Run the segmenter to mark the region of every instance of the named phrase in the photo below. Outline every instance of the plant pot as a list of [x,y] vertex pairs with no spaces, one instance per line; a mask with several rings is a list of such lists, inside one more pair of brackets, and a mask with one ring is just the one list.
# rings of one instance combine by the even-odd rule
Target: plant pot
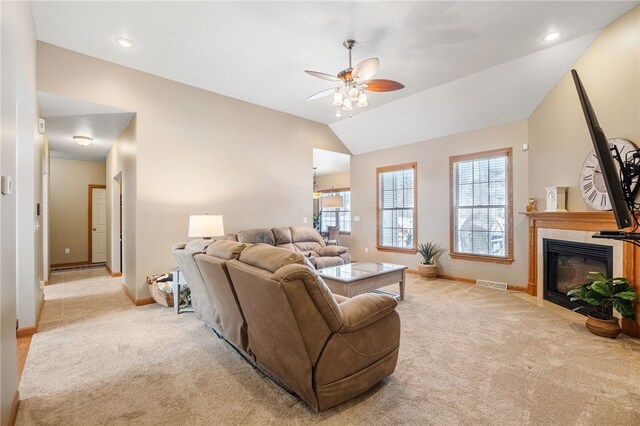
[[438,274],[438,268],[436,264],[435,263],[431,264],[427,264],[421,263],[418,268],[418,273],[421,278],[434,279],[436,279]]
[[617,318],[609,319],[601,319],[588,315],[586,326],[590,332],[594,334],[602,337],[606,337],[615,339],[622,331]]

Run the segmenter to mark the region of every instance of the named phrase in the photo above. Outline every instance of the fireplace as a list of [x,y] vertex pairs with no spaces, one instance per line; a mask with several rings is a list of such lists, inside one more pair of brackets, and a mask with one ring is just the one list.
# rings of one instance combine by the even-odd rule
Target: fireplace
[[[569,309],[574,309],[585,305],[579,302],[572,302],[567,292],[585,282],[589,272],[600,272],[611,278],[613,274],[613,247],[611,246],[543,238],[543,264],[544,288],[543,295],[544,299]],[[593,311],[589,306],[576,311],[585,315]]]

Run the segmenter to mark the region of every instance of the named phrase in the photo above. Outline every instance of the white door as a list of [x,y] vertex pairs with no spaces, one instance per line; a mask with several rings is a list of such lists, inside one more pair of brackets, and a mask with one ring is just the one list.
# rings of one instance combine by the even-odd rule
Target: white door
[[92,236],[92,263],[106,262],[107,236],[106,205],[106,189],[102,188],[92,188],[92,224],[91,228]]

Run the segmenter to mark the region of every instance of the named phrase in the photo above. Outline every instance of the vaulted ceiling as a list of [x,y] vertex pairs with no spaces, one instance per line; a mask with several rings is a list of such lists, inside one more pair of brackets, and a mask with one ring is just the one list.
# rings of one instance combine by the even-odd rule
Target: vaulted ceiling
[[[316,121],[328,124],[354,154],[395,146],[527,118],[552,87],[596,37],[597,32],[636,6],[638,2],[593,1],[581,2],[275,2],[65,2],[46,1],[32,4],[39,40],[170,79]],[[336,118],[330,97],[307,102],[309,95],[331,87],[333,83],[309,76],[302,71],[309,69],[334,74],[347,67],[347,53],[341,43],[349,37],[360,42],[353,51],[354,63],[370,57],[379,57],[381,66],[375,78],[393,79],[405,84],[405,88],[395,92],[369,94],[369,108],[354,108],[353,118]],[[124,35],[135,42],[135,47],[127,49],[115,44],[114,38]],[[545,43],[544,36],[554,31],[561,32],[560,38]]]

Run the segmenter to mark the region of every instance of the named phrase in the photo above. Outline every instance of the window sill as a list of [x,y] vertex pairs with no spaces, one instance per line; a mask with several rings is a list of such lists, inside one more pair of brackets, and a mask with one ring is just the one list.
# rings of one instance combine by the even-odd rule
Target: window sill
[[450,251],[449,255],[452,259],[461,260],[476,261],[481,262],[501,264],[509,264],[513,263],[514,259],[512,258],[501,258],[497,257],[467,254],[451,253]]
[[418,250],[414,249],[406,249],[390,247],[380,246],[376,246],[377,250],[380,251],[397,253],[410,254],[416,254]]

